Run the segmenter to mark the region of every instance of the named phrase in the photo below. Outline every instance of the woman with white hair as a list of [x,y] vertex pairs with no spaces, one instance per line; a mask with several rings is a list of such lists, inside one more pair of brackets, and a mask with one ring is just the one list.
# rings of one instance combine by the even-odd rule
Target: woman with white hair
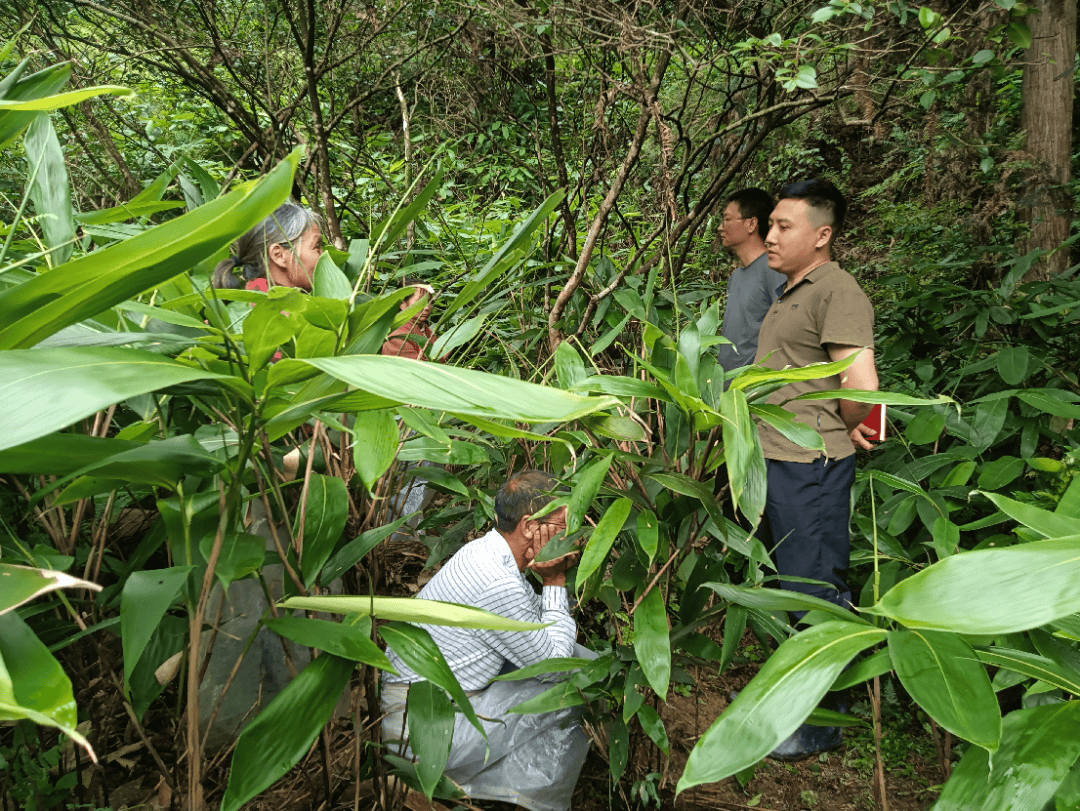
[[314,212],[290,201],[278,207],[272,214],[245,233],[233,244],[231,255],[216,266],[212,278],[214,288],[259,290],[266,292],[270,285],[293,287],[310,291],[315,267],[322,253],[322,218]]

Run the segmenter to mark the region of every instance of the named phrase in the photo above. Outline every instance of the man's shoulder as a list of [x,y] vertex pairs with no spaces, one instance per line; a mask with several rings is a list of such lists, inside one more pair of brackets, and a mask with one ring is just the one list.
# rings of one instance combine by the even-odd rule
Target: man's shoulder
[[778,272],[771,269],[768,264],[768,256],[767,252],[762,252],[759,256],[745,266],[744,271],[757,275],[765,275]]
[[843,289],[856,289],[861,292],[862,288],[859,282],[854,275],[844,269],[836,261],[831,261],[824,264],[821,268],[821,275],[820,282],[824,282],[831,287]]

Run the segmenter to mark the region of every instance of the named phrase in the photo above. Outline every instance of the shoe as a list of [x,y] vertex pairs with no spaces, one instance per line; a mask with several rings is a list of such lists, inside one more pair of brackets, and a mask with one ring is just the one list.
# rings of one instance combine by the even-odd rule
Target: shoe
[[825,727],[803,724],[790,736],[782,742],[767,756],[771,759],[786,762],[792,762],[799,761],[824,752],[838,748],[842,742],[842,727]]

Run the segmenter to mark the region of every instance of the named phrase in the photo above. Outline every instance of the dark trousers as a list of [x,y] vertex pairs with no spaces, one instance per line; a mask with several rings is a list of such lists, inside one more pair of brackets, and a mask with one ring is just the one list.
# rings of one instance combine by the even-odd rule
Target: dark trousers
[[767,498],[765,512],[769,531],[760,536],[770,548],[779,574],[826,582],[833,587],[795,581],[781,581],[781,587],[824,599],[845,608],[850,608],[851,594],[840,573],[848,568],[850,548],[849,524],[850,518],[850,496],[855,474],[855,455],[840,460],[819,458],[809,463],[767,460]]

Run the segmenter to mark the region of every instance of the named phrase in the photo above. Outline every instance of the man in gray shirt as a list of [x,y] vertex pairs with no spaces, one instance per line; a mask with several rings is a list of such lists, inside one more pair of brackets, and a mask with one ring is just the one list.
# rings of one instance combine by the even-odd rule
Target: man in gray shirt
[[764,241],[774,204],[772,197],[763,189],[749,188],[737,192],[728,197],[720,230],[722,245],[736,255],[741,266],[733,271],[728,281],[727,300],[720,334],[732,343],[720,345],[718,361],[727,373],[754,362],[762,320],[777,297],[777,290],[787,281],[784,275],[769,268]]

